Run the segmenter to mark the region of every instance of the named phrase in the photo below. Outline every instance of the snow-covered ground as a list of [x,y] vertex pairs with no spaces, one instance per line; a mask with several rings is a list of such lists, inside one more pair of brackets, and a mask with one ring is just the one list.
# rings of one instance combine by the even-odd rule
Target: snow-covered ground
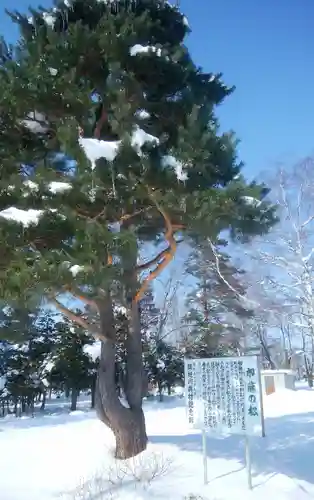
[[201,436],[197,433],[191,433],[186,426],[184,401],[178,398],[168,399],[163,403],[146,402],[146,415],[150,444],[148,450],[142,456],[127,463],[117,463],[112,457],[113,442],[110,434],[83,402],[80,410],[69,414],[62,410],[62,403],[57,399],[46,416],[17,419],[9,417],[0,421],[0,500],[49,500],[53,499],[124,500],[190,499],[223,500],[247,499],[258,500],[304,500],[314,497],[314,391],[303,389],[294,392],[284,391],[265,398],[266,430],[267,438],[252,438],[253,491],[248,491],[244,459],[244,440],[237,437],[208,437],[208,484],[204,487],[201,444]]

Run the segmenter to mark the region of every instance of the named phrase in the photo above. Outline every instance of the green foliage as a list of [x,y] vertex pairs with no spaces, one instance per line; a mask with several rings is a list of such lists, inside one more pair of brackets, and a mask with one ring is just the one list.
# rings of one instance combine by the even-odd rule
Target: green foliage
[[147,346],[144,350],[144,363],[147,373],[149,382],[158,388],[158,391],[161,396],[163,390],[167,389],[169,394],[171,393],[171,389],[177,384],[183,384],[184,374],[184,368],[183,353],[173,346],[162,340],[152,336],[149,341]]
[[31,311],[21,306],[15,309],[7,307],[2,311],[0,338],[0,375],[5,382],[0,393],[0,399],[2,403],[7,401],[14,404],[21,403],[23,412],[28,408],[34,408],[35,401],[39,396],[43,396],[43,407],[47,391],[64,392],[74,392],[77,396],[81,390],[92,388],[95,382],[97,365],[85,351],[85,346],[92,344],[93,340],[80,328],[67,322],[61,322],[48,311],[42,310]]
[[84,350],[84,347],[93,343],[92,339],[84,332],[79,328],[66,322],[56,323],[56,328],[57,338],[54,351],[54,363],[48,378],[49,384],[54,390],[67,393],[73,390],[77,392],[91,388],[93,379],[96,372],[96,364]]
[[49,372],[47,369],[48,364],[53,355],[55,343],[55,332],[53,316],[37,311],[31,311],[21,307],[14,309],[7,307],[2,312],[0,346],[0,376],[4,376],[5,383],[0,394],[1,401],[7,400],[16,403],[20,402],[24,412],[26,407],[33,407],[35,398],[45,392],[47,383],[46,378]]
[[[0,210],[16,207],[22,210],[41,210],[38,223],[25,225],[0,217],[0,297],[10,300],[18,296],[26,298],[35,292],[47,294],[61,292],[67,287],[83,288],[94,297],[104,288],[124,279],[124,270],[133,260],[141,241],[159,242],[165,225],[151,193],[164,206],[173,223],[185,225],[184,235],[215,238],[223,230],[228,230],[234,238],[243,239],[266,231],[275,221],[274,210],[265,199],[266,187],[246,183],[239,174],[241,167],[236,155],[236,140],[231,133],[220,134],[215,109],[233,90],[224,84],[220,75],[205,73],[196,66],[183,42],[189,30],[181,13],[164,0],[144,0],[116,2],[99,2],[95,0],[74,0],[69,7],[63,2],[57,2],[57,8],[46,13],[32,10],[32,20],[16,12],[10,16],[20,27],[21,36],[18,44],[10,49],[2,42],[0,62]],[[111,141],[120,140],[115,158],[99,158],[91,165],[78,141],[78,129],[82,130],[85,138],[94,136],[103,113],[106,117],[99,133],[102,140]],[[120,232],[114,232],[109,228],[125,214],[139,214],[123,221]],[[52,191],[50,182],[68,182],[72,186],[66,191]],[[158,138],[146,140],[141,146],[134,144],[134,137],[144,132]],[[137,44],[153,47],[134,56],[130,51]],[[175,161],[180,162],[181,177],[179,181],[173,166]],[[83,266],[75,277],[69,270],[72,265]],[[261,201],[249,205],[243,196],[252,196]],[[114,256],[113,265],[108,265],[108,253]]]

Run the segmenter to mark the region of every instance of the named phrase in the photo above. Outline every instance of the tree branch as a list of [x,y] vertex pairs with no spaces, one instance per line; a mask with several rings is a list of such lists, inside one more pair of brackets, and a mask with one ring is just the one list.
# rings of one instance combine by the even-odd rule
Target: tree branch
[[[149,261],[144,263],[137,266],[136,270],[137,272],[141,272],[145,270],[150,268],[152,265],[156,264],[163,258],[167,255],[168,255],[170,250],[171,250],[169,245],[167,248],[163,250],[152,259]],[[176,241],[176,243],[177,245],[183,242],[183,240],[178,240],[180,241]]]
[[168,215],[158,202],[153,193],[154,192],[149,192],[149,195],[156,207],[163,217],[164,218],[167,230],[164,238],[168,241],[169,245],[169,249],[168,249],[160,263],[158,263],[156,269],[150,273],[143,282],[139,290],[134,298],[134,302],[139,302],[144,294],[148,287],[150,282],[158,276],[162,271],[170,263],[174,256],[177,248],[177,243],[174,237],[174,230],[170,219]]
[[70,286],[66,286],[65,289],[65,291],[70,293],[76,298],[80,300],[84,303],[91,306],[94,309],[98,310],[96,301],[88,297],[83,294],[78,290],[76,290],[72,287]]
[[258,306],[260,308],[260,304],[256,301],[249,299],[243,295],[238,292],[228,281],[223,275],[221,271],[220,266],[219,256],[210,238],[207,238],[207,241],[210,247],[214,257],[215,261],[215,265],[218,275],[223,282],[239,299],[244,301],[254,307]]
[[119,223],[123,223],[125,221],[130,219],[131,218],[135,217],[135,216],[140,214],[144,212],[146,212],[152,209],[152,207],[150,206],[138,210],[131,214],[126,214],[121,217],[119,221]]
[[72,321],[86,330],[90,333],[98,340],[104,341],[105,339],[104,337],[95,326],[90,324],[85,320],[81,317],[72,312],[72,311],[61,304],[55,297],[51,296],[50,295],[49,300],[64,316],[65,316],[71,321]]
[[100,117],[96,124],[96,126],[94,132],[94,137],[99,140],[100,140],[101,132],[103,125],[107,120],[107,113],[104,106],[104,102],[102,105],[101,117],[100,115]]

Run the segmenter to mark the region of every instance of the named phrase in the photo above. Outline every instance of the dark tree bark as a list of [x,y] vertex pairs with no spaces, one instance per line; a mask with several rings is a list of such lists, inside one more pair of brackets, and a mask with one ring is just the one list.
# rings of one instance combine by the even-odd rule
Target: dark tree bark
[[306,355],[304,355],[305,367],[306,374],[308,385],[311,388],[313,388],[313,366],[312,361],[311,363]]
[[158,390],[159,400],[161,403],[163,400],[162,384],[159,380],[157,383]]
[[96,383],[96,376],[93,376],[91,384],[91,408],[94,409],[95,407]]
[[115,356],[116,334],[114,320],[112,300],[109,291],[98,305],[99,310],[102,339],[101,351],[96,388],[96,410],[99,419],[111,429],[116,439],[116,459],[126,459],[137,455],[146,449],[147,443],[144,414],[142,408],[142,367],[141,342],[137,304],[133,304],[130,308],[128,316],[129,322],[129,328],[127,346],[127,375],[125,385],[125,394],[129,408],[125,407],[120,400],[116,389],[115,376]]
[[79,392],[77,389],[73,388],[72,387],[71,396],[71,405],[70,410],[72,411],[76,411],[77,407],[77,403]]
[[46,400],[47,394],[46,390],[43,390],[42,394],[41,392],[42,396],[42,401],[40,410],[43,411],[45,410]]

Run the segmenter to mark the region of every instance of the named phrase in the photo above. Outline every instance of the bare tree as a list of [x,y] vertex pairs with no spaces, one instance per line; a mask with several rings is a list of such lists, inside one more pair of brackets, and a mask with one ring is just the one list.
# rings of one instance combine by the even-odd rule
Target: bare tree
[[313,384],[314,352],[314,292],[313,288],[314,242],[314,163],[313,159],[309,158],[290,168],[279,167],[274,177],[269,179],[272,190],[271,194],[279,209],[280,222],[265,239],[259,238],[250,250],[250,256],[263,274],[264,285],[270,296],[275,294],[276,300],[280,307],[276,312],[282,336],[284,348],[291,355],[293,345],[300,345],[303,350],[305,367],[309,384]]

